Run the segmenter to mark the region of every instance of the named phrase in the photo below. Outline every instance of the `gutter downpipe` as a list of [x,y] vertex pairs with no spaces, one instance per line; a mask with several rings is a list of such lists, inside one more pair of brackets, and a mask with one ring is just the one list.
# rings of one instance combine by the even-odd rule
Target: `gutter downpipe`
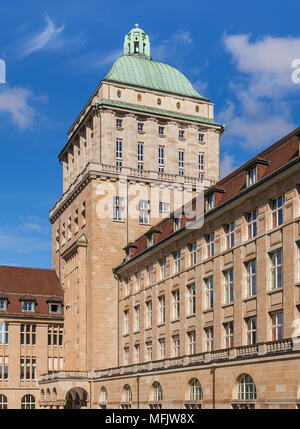
[[120,366],[119,349],[120,342],[119,335],[119,290],[120,282],[115,270],[115,268],[113,268],[113,271],[114,277],[117,281],[117,289],[118,287],[117,296],[117,364],[118,368]]
[[215,389],[215,375],[216,367],[214,366],[213,365],[210,371],[210,372],[212,375],[212,391],[213,389],[212,393],[213,409],[215,409],[215,392],[216,394]]

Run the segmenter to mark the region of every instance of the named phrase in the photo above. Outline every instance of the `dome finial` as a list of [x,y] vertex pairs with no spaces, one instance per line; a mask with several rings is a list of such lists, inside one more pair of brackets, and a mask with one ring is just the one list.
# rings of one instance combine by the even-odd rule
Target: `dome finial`
[[125,36],[124,47],[124,55],[138,55],[147,59],[150,59],[150,44],[148,36],[140,27],[139,29],[139,24],[135,24],[135,27]]

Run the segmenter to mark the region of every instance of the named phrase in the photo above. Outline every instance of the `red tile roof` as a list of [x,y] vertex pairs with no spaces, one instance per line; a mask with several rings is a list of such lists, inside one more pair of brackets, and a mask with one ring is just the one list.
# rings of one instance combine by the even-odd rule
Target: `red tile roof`
[[[62,318],[62,314],[49,314],[49,306],[47,302],[52,300],[54,301],[63,300],[63,291],[55,271],[47,269],[29,268],[5,266],[0,266],[0,298],[8,298],[8,306],[6,311],[0,314],[7,315],[29,315],[30,317],[39,316],[50,316],[54,318]],[[25,299],[35,300],[36,304],[34,313],[24,313],[21,309],[21,301]]]
[[[240,167],[222,179],[210,188],[205,191],[205,195],[210,194],[216,190],[215,207],[219,206],[246,189],[247,173],[246,175],[247,166],[251,166],[257,163],[258,169],[258,182],[299,156],[300,132],[300,127],[299,127],[248,161]],[[154,227],[160,229],[161,233],[154,232],[154,244],[171,235],[174,231],[174,217],[173,214],[168,218],[163,220]],[[131,247],[131,257],[135,257],[147,249],[147,235],[153,227],[150,230],[136,240],[134,244],[138,247]],[[181,227],[185,226],[186,220],[184,213],[181,220]],[[196,200],[194,199],[190,203],[194,208]]]

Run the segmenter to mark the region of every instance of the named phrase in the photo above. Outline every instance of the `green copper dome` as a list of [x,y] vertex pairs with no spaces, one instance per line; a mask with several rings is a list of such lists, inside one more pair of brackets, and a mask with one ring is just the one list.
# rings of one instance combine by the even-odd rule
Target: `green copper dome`
[[180,71],[169,65],[149,59],[143,58],[137,55],[124,55],[118,58],[105,78],[108,81],[118,82],[150,89],[154,89],[185,96],[206,99],[195,90],[191,83]]
[[149,39],[145,32],[136,25],[125,37],[124,44],[124,55],[118,58],[107,75],[104,80],[123,83],[144,88],[154,89],[170,93],[207,100],[207,98],[200,95],[195,89],[185,75],[175,68],[164,63],[152,60],[150,53],[150,44]]

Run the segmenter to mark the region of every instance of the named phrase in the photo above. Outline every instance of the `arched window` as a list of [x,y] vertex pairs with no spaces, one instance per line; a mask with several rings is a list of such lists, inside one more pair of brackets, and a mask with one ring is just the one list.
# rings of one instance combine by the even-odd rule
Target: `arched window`
[[21,408],[24,409],[35,409],[35,400],[34,396],[30,395],[26,395],[22,397]]
[[44,390],[42,389],[40,393],[40,396],[41,400],[44,400],[45,396]]
[[105,387],[102,387],[101,390],[100,398],[100,402],[107,402],[108,394],[107,396],[107,391]]
[[254,381],[250,375],[246,374],[242,376],[241,376],[239,380],[238,389],[238,399],[241,400],[247,401],[248,400],[255,400],[256,398],[256,387]]
[[124,389],[124,393],[123,396],[124,402],[131,402],[132,400],[132,392],[130,387],[127,383],[127,385],[125,385],[123,391]]
[[8,408],[7,403],[7,397],[4,395],[0,395],[0,409],[6,409]]
[[46,400],[50,400],[50,390],[49,387],[46,391]]
[[99,408],[104,409],[106,409],[108,396],[106,388],[103,386],[101,389],[100,393],[99,404]]
[[202,395],[202,388],[200,383],[198,379],[196,378],[194,378],[190,380],[189,385],[189,400],[192,401],[198,401],[202,400],[203,396]]
[[53,390],[53,400],[56,400],[57,398],[57,392],[55,388]]
[[153,401],[158,401],[156,402],[162,401],[163,397],[163,393],[162,388],[159,382],[154,382],[152,386],[153,390]]

